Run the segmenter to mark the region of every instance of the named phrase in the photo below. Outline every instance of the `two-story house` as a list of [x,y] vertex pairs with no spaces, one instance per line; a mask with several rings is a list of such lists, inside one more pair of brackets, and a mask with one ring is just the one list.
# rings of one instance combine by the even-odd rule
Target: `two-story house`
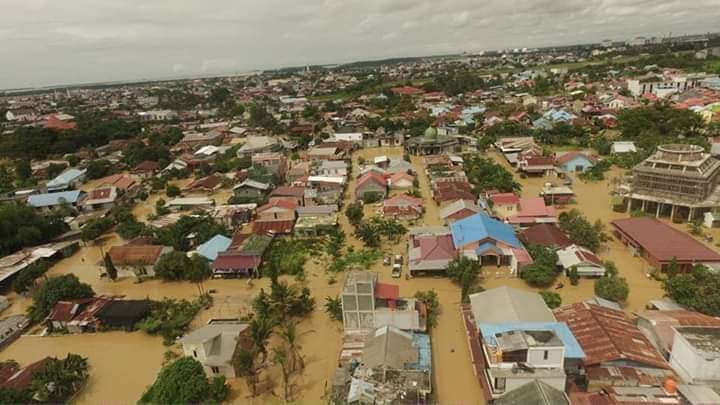
[[208,324],[182,337],[178,342],[182,344],[184,355],[195,359],[201,363],[209,376],[224,376],[228,378],[236,378],[235,370],[232,364],[232,359],[240,343],[242,334],[248,331],[248,324],[235,321],[211,321]]

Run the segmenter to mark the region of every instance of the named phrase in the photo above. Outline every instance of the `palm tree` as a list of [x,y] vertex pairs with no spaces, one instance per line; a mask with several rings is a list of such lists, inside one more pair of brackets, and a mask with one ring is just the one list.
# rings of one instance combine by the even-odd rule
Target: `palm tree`
[[257,395],[257,385],[259,374],[259,367],[257,367],[257,359],[258,351],[253,349],[249,350],[243,349],[239,349],[235,354],[232,361],[237,375],[244,377],[248,386],[249,386],[253,397]]
[[256,350],[263,355],[262,360],[262,364],[266,361],[268,352],[267,351],[267,347],[268,341],[272,334],[273,325],[267,317],[255,317],[250,323],[249,329],[250,331],[250,337],[255,350]]
[[331,319],[342,322],[342,305],[340,297],[336,296],[337,297],[333,297],[327,296],[325,304],[325,311]]
[[305,366],[304,359],[301,353],[302,348],[299,343],[299,339],[302,334],[299,334],[297,330],[297,322],[293,321],[286,322],[280,332],[280,336],[286,344],[291,367],[290,366],[291,371],[295,371],[299,369],[303,370]]
[[283,380],[284,401],[287,402],[290,396],[289,393],[289,378],[291,373],[290,366],[289,356],[286,348],[281,346],[282,347],[274,347],[272,350],[272,362],[277,365],[280,366],[282,374]]

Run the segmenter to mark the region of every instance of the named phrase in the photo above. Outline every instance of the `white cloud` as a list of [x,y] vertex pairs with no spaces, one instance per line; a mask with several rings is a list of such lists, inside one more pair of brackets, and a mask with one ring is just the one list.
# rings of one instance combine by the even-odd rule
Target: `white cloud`
[[389,0],[152,0],[75,0],[63,2],[52,0],[3,0],[3,10],[0,14],[0,88],[63,83],[162,77],[178,74],[215,73],[273,67],[290,64],[329,63],[395,56],[406,56],[512,47],[535,46],[626,38],[638,34],[659,35],[665,33],[702,32],[716,30],[720,14],[717,0],[597,0]]

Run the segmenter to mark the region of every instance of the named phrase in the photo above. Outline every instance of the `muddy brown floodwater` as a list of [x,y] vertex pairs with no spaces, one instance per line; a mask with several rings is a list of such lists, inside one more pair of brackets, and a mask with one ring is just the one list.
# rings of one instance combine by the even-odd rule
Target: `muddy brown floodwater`
[[[160,339],[140,332],[128,333],[104,333],[55,337],[23,336],[0,353],[0,360],[13,359],[25,364],[46,356],[63,356],[71,351],[88,357],[91,368],[91,376],[87,386],[75,401],[80,404],[115,403],[134,403],[154,380],[162,365],[163,355],[168,349],[180,353],[179,345],[165,347]],[[473,372],[464,328],[459,309],[460,289],[445,278],[391,279],[389,267],[379,261],[370,269],[379,273],[381,281],[399,284],[402,296],[413,296],[417,291],[436,290],[440,304],[438,327],[431,332],[436,399],[443,404],[476,404],[482,402],[481,391]],[[344,274],[338,275],[334,283],[325,271],[328,264],[325,258],[314,258],[306,264],[306,283],[316,300],[316,310],[299,324],[300,345],[306,358],[306,369],[292,381],[293,399],[305,402],[319,402],[325,399],[337,361],[342,340],[342,325],[329,319],[323,309],[325,297],[338,295],[344,280]],[[97,294],[123,295],[129,298],[161,299],[165,297],[192,299],[198,295],[197,286],[191,283],[152,281],[137,283],[130,279],[113,282],[99,278],[98,264],[104,253],[112,246],[124,243],[116,234],[104,236],[97,244],[85,245],[73,256],[58,263],[49,271],[49,275],[75,273],[82,281],[91,285]],[[210,280],[204,283],[204,289],[213,291],[214,306],[200,313],[192,327],[201,325],[211,318],[241,316],[249,313],[251,302],[261,288],[267,288],[269,281],[262,279],[249,285],[246,280]],[[646,276],[648,264],[633,255],[614,239],[600,255],[603,259],[614,260],[623,278],[627,278],[631,291],[626,309],[630,311],[641,309],[649,300],[663,296],[660,284]],[[606,223],[627,214],[613,212],[610,205],[609,181],[591,183],[576,182],[577,203],[567,208],[578,208],[592,221],[599,219]],[[229,403],[280,403],[281,381],[278,367],[270,366],[264,373],[260,384],[266,392],[252,400],[242,378],[230,382],[233,388]],[[413,157],[412,161],[418,173],[421,193],[425,201],[426,213],[418,224],[441,225],[437,210],[420,157]],[[506,269],[485,268],[483,287],[488,288],[504,285],[537,292],[519,279],[507,277]],[[564,279],[565,288],[557,290],[565,303],[579,302],[593,296],[593,280],[582,280],[578,286],[572,286]],[[380,155],[402,157],[402,148],[375,148],[358,151],[353,156],[353,173],[358,173],[358,159],[361,155],[367,160]],[[536,196],[547,179],[537,178],[521,179],[515,176],[523,186],[523,196]],[[162,195],[154,194],[132,211],[141,221],[154,211],[154,203]],[[346,232],[348,245],[361,249],[362,243],[353,236],[353,228],[342,213],[339,217],[340,227]],[[397,243],[382,245],[386,254],[407,254],[407,235]],[[13,305],[7,313],[21,313],[31,303],[29,298],[10,294]],[[221,190],[212,196],[221,204],[227,200],[230,190]],[[345,201],[351,201],[355,188],[355,179],[350,179]],[[505,165],[504,158],[490,152],[492,158]],[[366,215],[372,215],[379,207],[366,207]],[[619,176],[622,171],[612,170],[610,176]]]

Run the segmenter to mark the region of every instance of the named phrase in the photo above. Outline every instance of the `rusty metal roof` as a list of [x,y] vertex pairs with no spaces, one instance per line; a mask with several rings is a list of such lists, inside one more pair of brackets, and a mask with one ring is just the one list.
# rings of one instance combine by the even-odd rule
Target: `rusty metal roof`
[[663,368],[669,368],[669,366],[650,342],[642,333],[631,319],[622,311],[608,308],[598,305],[586,303],[577,303],[561,307],[553,311],[558,321],[566,322],[580,344],[586,355],[585,365],[595,365],[618,360],[629,360],[652,367]]

